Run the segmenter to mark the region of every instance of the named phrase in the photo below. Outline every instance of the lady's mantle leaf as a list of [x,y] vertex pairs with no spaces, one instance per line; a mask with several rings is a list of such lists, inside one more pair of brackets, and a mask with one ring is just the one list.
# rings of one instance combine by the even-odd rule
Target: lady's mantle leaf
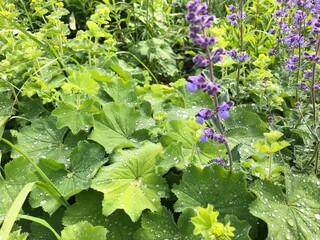
[[295,174],[289,171],[285,176],[285,186],[286,192],[284,193],[281,187],[274,184],[268,181],[259,180],[255,182],[253,188],[260,197],[250,205],[250,212],[255,216],[260,218],[268,224],[268,239],[293,239],[297,240],[302,239],[317,239],[320,235],[320,180],[313,175],[301,174]]
[[[73,195],[74,195],[89,187],[91,183],[91,179],[95,174],[100,166],[104,164],[106,161],[104,157],[105,152],[101,146],[97,144],[91,144],[87,142],[79,142],[78,147],[75,148],[71,154],[70,159],[70,164],[66,166],[66,165],[50,159],[39,159],[39,166],[54,184],[62,195],[67,199]],[[39,189],[35,189],[31,194],[30,204],[34,207],[42,206],[45,211],[52,214],[61,204],[48,195],[43,193],[43,191]]]
[[57,117],[57,126],[58,128],[69,127],[74,135],[75,134],[76,134],[81,130],[88,126],[92,126],[94,122],[93,115],[99,112],[99,108],[95,105],[93,100],[86,100],[78,107],[66,102],[61,102],[59,103],[57,108],[51,114]]
[[[160,176],[155,173],[155,169],[156,159],[162,150],[162,146],[150,143],[146,143],[142,148],[129,151],[128,157],[122,156],[122,161],[117,161],[111,165],[101,168],[98,173],[91,186],[92,188],[104,193],[103,208],[103,213],[108,216],[117,209],[123,209],[130,217],[133,221],[137,221],[144,209],[149,209],[153,211],[157,210],[160,206],[160,198],[166,196],[168,191],[165,180]],[[135,150],[135,154],[131,153]]]
[[89,223],[85,221],[78,223],[74,225],[67,226],[61,233],[61,240],[79,239],[84,240],[105,240],[106,238],[107,231],[104,227],[100,226],[94,226]]
[[24,186],[28,183],[33,182],[38,180],[35,174],[34,175],[34,170],[29,162],[23,158],[17,158],[6,164],[4,168],[5,178],[0,177],[0,225],[2,222],[7,212],[10,208],[13,202],[17,196]]
[[174,185],[172,190],[178,198],[175,207],[176,211],[180,212],[188,208],[194,208],[200,206],[204,207],[210,204],[214,205],[216,210],[220,213],[222,217],[229,213],[237,216],[242,220],[248,220],[249,224],[253,222],[253,216],[249,213],[248,206],[254,199],[253,195],[247,190],[245,175],[240,172],[231,172],[226,170],[222,167],[217,165],[210,165],[202,169],[192,166],[186,169],[179,185]]
[[111,152],[115,148],[135,147],[136,140],[133,136],[135,131],[140,129],[139,128],[144,126],[139,126],[141,116],[140,112],[132,108],[125,104],[108,103],[103,107],[103,112],[95,117],[94,129],[89,138],[99,143],[104,147],[107,152]]
[[142,216],[142,222],[141,220],[142,227],[138,230],[134,236],[134,239],[139,240],[139,239],[150,240],[161,240],[165,239],[176,240],[185,239],[179,229],[174,220],[171,212],[164,207],[161,207],[156,213],[152,213],[148,212]]
[[[61,162],[65,162],[69,157],[71,151],[70,144],[64,144],[63,140],[68,128],[57,129],[56,124],[56,120],[53,116],[48,118],[41,118],[34,120],[30,126],[26,126],[22,128],[17,137],[18,141],[16,146],[20,149],[27,155],[37,161],[40,158],[50,158],[58,160]],[[13,158],[20,156],[17,152],[13,152],[12,155]]]

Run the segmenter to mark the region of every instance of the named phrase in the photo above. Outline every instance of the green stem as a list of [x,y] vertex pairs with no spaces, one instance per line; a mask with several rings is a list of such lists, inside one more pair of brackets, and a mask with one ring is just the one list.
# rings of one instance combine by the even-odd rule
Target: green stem
[[269,172],[268,177],[269,175],[269,181],[271,178],[272,168],[273,156],[272,152],[269,156]]

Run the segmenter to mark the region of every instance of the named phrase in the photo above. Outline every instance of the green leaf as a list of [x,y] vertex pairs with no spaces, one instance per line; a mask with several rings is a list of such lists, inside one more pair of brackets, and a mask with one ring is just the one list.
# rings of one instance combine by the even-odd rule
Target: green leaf
[[288,171],[285,175],[285,193],[282,187],[265,180],[256,180],[252,187],[259,197],[250,205],[250,213],[266,222],[268,226],[268,239],[293,239],[297,240],[308,239],[317,239],[320,235],[320,180],[314,175],[292,173]]
[[10,233],[8,240],[27,240],[28,236],[28,233],[24,232],[25,233],[21,233],[20,234],[21,230],[17,230],[15,231]]
[[184,173],[179,185],[174,185],[172,190],[178,199],[175,205],[175,210],[180,212],[188,208],[195,208],[202,205],[204,207],[210,204],[214,205],[216,210],[220,213],[222,217],[228,214],[236,215],[241,220],[246,220],[250,223],[255,222],[252,215],[249,213],[248,206],[254,199],[253,195],[248,190],[246,184],[246,179],[244,173],[235,171],[231,172],[220,166],[212,164],[202,169],[194,166],[187,168]]
[[105,240],[106,238],[107,230],[102,226],[94,226],[89,223],[85,221],[78,223],[74,225],[67,226],[61,233],[61,240],[79,239],[84,240]]
[[102,206],[101,204],[103,199],[103,195],[99,192],[89,189],[89,190],[81,192],[75,196],[76,202],[68,208],[66,210],[63,217],[62,221],[65,226],[72,225],[77,223],[81,221],[86,221],[94,225],[105,225],[106,217],[102,213]]
[[279,138],[283,136],[283,133],[282,133],[278,131],[273,131],[273,130],[267,133],[264,133],[264,135],[269,142],[271,143],[276,142]]
[[[62,162],[66,162],[69,157],[71,150],[72,144],[64,144],[64,137],[67,131],[67,128],[57,129],[56,124],[56,119],[53,117],[46,118],[39,118],[34,120],[30,126],[26,126],[22,128],[18,134],[16,147],[20,149],[27,155],[32,159],[37,160],[40,158],[50,158],[58,160]],[[14,159],[19,156],[18,152],[13,151],[11,155]]]
[[0,223],[2,223],[5,217],[13,202],[26,184],[37,181],[37,177],[34,172],[35,171],[30,163],[26,159],[22,158],[18,158],[13,160],[6,164],[4,168],[5,178],[0,177]]
[[173,214],[163,206],[159,210],[154,213],[149,212],[142,215],[141,228],[134,234],[134,239],[155,240],[172,239],[176,240],[183,239],[183,235],[173,219]]
[[34,188],[35,182],[30,182],[23,186],[23,187],[14,200],[7,213],[0,230],[0,239],[8,239],[9,236],[14,223],[17,219],[19,213],[22,209],[22,207],[28,195],[32,190]]
[[160,198],[167,196],[168,191],[165,180],[160,176],[155,173],[155,167],[156,159],[162,151],[162,148],[159,144],[145,143],[145,145],[139,149],[123,151],[123,154],[120,160],[108,166],[102,167],[94,179],[91,187],[96,190],[100,191],[104,193],[103,208],[103,213],[107,216],[109,215],[117,209],[123,209],[130,217],[133,221],[137,221],[144,209],[149,209],[152,211],[156,211],[160,206]]
[[57,117],[57,127],[60,129],[64,127],[69,127],[73,134],[77,134],[81,130],[85,128],[94,124],[94,120],[93,115],[99,113],[99,107],[95,106],[95,102],[91,99],[83,101],[79,106],[75,106],[72,104],[65,102],[59,102],[57,107],[52,113],[52,115]]
[[136,84],[135,81],[129,80],[125,80],[121,78],[117,77],[113,77],[110,81],[103,83],[102,87],[108,94],[113,100],[116,103],[135,103],[137,98],[135,91]]
[[97,142],[103,146],[107,152],[111,152],[113,149],[120,148],[128,148],[136,146],[135,142],[137,141],[134,137],[135,131],[149,126],[145,126],[138,124],[143,120],[140,112],[132,108],[125,104],[107,103],[104,107],[102,113],[95,116],[94,130],[92,132],[89,136],[89,138]]
[[[72,152],[70,156],[70,163],[66,165],[50,159],[40,159],[38,165],[53,183],[62,195],[67,199],[85,189],[89,188],[91,183],[91,179],[97,171],[106,161],[104,157],[105,152],[101,146],[97,144],[92,144],[84,141],[79,143],[78,146]],[[36,189],[31,193],[30,204],[34,207],[42,206],[45,211],[51,214],[60,206],[59,202],[43,192],[43,190]]]
[[164,152],[161,157],[159,165],[167,170],[173,166],[179,169],[183,169],[190,165],[191,163],[200,166],[206,164],[214,158],[219,156],[224,155],[225,149],[224,145],[220,144],[210,143],[212,142],[200,143],[199,137],[194,129],[189,128],[186,121],[176,120],[178,121],[170,121],[167,127],[167,134],[162,137],[160,141],[166,147]]
[[235,229],[234,234],[235,236],[231,239],[236,240],[250,240],[249,232],[251,228],[250,224],[245,220],[241,221],[235,216],[233,215],[226,215],[223,220],[222,223],[223,221],[226,225],[229,221],[231,223],[231,227],[232,225]]
[[86,72],[74,71],[73,70],[72,75],[71,74],[68,78],[69,83],[64,84],[62,87],[63,88],[65,92],[69,92],[76,93],[81,92],[89,94],[96,94],[99,88],[99,84],[94,80],[92,79],[91,74],[90,72]]

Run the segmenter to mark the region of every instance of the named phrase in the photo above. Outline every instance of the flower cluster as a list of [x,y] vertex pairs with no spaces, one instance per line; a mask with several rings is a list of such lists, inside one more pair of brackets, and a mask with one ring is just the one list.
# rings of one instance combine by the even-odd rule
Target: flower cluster
[[230,12],[231,13],[227,15],[227,21],[232,25],[237,25],[239,21],[239,19],[245,19],[246,17],[246,16],[245,12],[241,12],[240,14],[236,13],[236,6],[233,5],[229,5],[228,7]]

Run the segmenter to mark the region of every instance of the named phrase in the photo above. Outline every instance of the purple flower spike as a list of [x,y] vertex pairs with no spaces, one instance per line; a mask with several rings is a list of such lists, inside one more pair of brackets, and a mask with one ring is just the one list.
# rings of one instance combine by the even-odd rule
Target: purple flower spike
[[234,59],[236,59],[238,55],[238,54],[235,48],[234,48],[228,52],[228,55]]
[[227,102],[223,102],[218,108],[218,115],[220,118],[225,119],[229,118],[230,114],[229,111],[232,105],[233,107],[234,103],[233,101],[229,101]]

